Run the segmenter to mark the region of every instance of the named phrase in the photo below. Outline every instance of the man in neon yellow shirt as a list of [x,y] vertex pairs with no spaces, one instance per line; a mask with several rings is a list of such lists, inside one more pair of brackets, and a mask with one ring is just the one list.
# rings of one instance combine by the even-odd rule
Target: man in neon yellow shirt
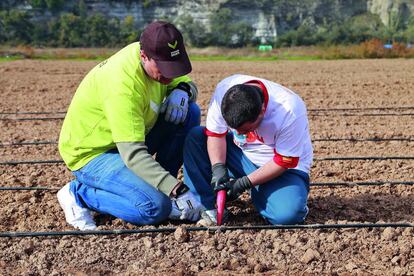
[[[140,42],[132,43],[95,67],[88,73],[79,86],[68,109],[59,138],[59,151],[68,168],[73,172],[75,179],[63,187],[58,193],[58,200],[65,213],[66,221],[73,226],[82,230],[96,229],[91,210],[112,215],[137,225],[156,224],[168,218],[175,219],[198,220],[202,206],[184,184],[177,180],[177,173],[182,164],[184,139],[191,128],[200,124],[200,109],[196,104],[197,88],[187,75],[192,69],[183,43],[182,34],[171,24],[160,20],[147,25],[141,36]],[[151,157],[156,153],[155,160]]]

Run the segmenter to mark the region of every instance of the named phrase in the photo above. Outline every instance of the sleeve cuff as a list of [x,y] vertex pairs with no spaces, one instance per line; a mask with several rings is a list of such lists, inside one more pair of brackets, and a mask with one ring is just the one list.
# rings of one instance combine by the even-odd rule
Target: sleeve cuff
[[228,131],[225,132],[221,134],[219,133],[217,133],[210,131],[206,128],[204,128],[204,133],[206,136],[215,137],[223,137],[227,135]]
[[291,168],[295,168],[298,164],[299,160],[299,157],[297,157],[283,156],[278,153],[275,150],[275,156],[274,154],[273,160],[276,164],[282,167],[287,169]]
[[160,191],[168,196],[169,196],[176,185],[177,185],[178,181],[177,179],[170,175],[167,175],[163,180],[157,187],[159,191]]

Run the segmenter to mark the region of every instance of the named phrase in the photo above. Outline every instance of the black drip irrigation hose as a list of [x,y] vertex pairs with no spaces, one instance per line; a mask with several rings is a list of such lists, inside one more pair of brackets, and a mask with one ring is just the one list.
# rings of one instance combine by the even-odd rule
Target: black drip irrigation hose
[[317,139],[312,139],[312,142],[333,142],[340,141],[359,142],[377,142],[396,141],[414,141],[414,139],[412,138],[315,138]]
[[[353,187],[360,186],[375,186],[388,185],[386,184],[393,185],[414,185],[414,181],[373,181],[371,182],[316,182],[310,183],[310,187],[311,186],[334,187],[339,186]],[[60,189],[59,187],[49,187],[36,186],[32,187],[0,187],[0,190],[37,190],[56,191]]]
[[23,146],[40,145],[54,145],[59,143],[56,141],[29,141],[27,142],[18,142],[4,143],[0,143],[0,147],[15,146]]
[[10,161],[0,162],[0,165],[13,165],[30,164],[61,164],[64,162],[61,160],[29,160],[27,161]]
[[[277,230],[296,230],[334,229],[383,228],[391,227],[392,228],[410,228],[414,227],[413,223],[356,223],[352,224],[322,224],[288,225],[268,225],[246,226],[225,226],[203,227],[184,227],[187,232],[196,232],[203,231],[216,232],[235,231],[239,230],[246,231]],[[78,231],[66,231],[34,232],[0,232],[0,238],[13,238],[36,237],[65,236],[75,236],[98,235],[119,235],[136,234],[159,233],[174,233],[179,227],[169,227],[167,228],[134,229],[106,230]]]
[[[359,114],[357,113],[353,114],[349,113],[337,113],[335,114],[330,114],[330,116],[347,116],[345,117],[358,116],[364,117],[371,116],[414,116],[414,113],[363,113]],[[327,114],[309,114],[309,116],[322,116]]]
[[[310,183],[310,186],[315,187],[335,187],[342,186],[346,187],[369,186],[393,185],[414,185],[414,181],[373,181],[369,182],[314,182]],[[59,187],[34,186],[22,186],[14,187],[10,186],[8,187],[4,186],[0,187],[0,191],[29,191],[33,190],[52,191],[57,191],[61,188]]]
[[[403,138],[316,138],[311,141],[314,142],[335,142],[339,141],[360,142],[377,142],[398,141],[403,141],[414,142],[414,138],[405,138],[401,137]],[[56,141],[28,141],[26,142],[16,142],[6,143],[8,142],[2,143],[0,141],[0,147],[17,146],[22,146],[43,145],[54,145],[59,143]]]
[[414,181],[369,181],[367,182],[316,182],[310,183],[310,186],[333,187],[340,186],[352,187],[363,186],[375,186],[388,185],[386,184],[393,185],[414,185]]
[[[323,157],[315,158],[312,160],[317,161],[339,161],[344,160],[342,161],[359,160],[373,160],[377,161],[382,160],[413,160],[414,156],[390,156],[386,157],[368,156],[362,156],[360,157]],[[27,161],[6,161],[0,162],[0,165],[11,165],[32,164],[61,164],[64,162],[61,160],[29,160]]]
[[54,120],[62,120],[66,117],[33,117],[29,118],[0,118],[0,121],[8,121],[12,120],[17,121],[32,121],[39,120],[43,121]]
[[40,111],[36,111],[32,112],[28,111],[23,111],[21,112],[0,112],[0,115],[41,115],[58,114],[66,114],[66,111],[43,111],[45,112]]
[[[344,113],[335,113],[337,114],[329,115],[330,116],[336,116],[355,117],[359,117],[378,116],[414,116],[414,113],[364,113],[360,114]],[[40,121],[61,120],[62,120],[66,117],[32,117],[26,118],[28,117],[24,118],[0,118],[0,121],[36,121],[36,120]],[[325,116],[328,114],[324,114],[317,113],[313,114],[309,114],[309,116]]]
[[362,156],[360,157],[324,157],[314,158],[314,161],[335,161],[346,160],[344,161],[353,160],[373,160],[377,161],[384,160],[410,160],[414,159],[414,156],[390,156],[386,157],[368,156]]
[[342,111],[356,111],[375,110],[409,110],[414,109],[414,106],[404,106],[402,107],[377,107],[357,108],[312,108],[308,109],[308,112],[323,112]]
[[35,190],[52,191],[57,191],[61,188],[51,187],[38,186],[35,186],[31,187],[0,187],[0,191],[20,191]]
[[[405,106],[397,107],[399,106],[395,107],[377,107],[355,108],[313,108],[308,109],[308,112],[321,112],[340,111],[354,111],[375,110],[409,110],[414,109],[414,106]],[[66,111],[19,111],[17,112],[0,112],[0,115],[41,115],[60,114],[66,114]]]

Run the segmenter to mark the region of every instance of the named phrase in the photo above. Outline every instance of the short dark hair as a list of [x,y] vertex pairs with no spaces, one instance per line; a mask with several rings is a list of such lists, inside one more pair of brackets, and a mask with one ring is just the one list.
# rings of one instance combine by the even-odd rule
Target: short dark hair
[[254,122],[258,117],[261,111],[264,100],[264,95],[260,88],[256,86],[243,84],[239,84],[231,87],[225,94],[222,101],[221,105],[221,109],[222,115],[229,127],[236,129],[242,125],[247,122]]

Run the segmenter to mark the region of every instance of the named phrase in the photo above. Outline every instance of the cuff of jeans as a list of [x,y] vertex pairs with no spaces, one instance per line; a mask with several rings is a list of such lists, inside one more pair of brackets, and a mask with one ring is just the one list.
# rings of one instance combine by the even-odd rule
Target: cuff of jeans
[[168,196],[170,196],[171,193],[179,181],[174,177],[170,175],[167,175],[159,184],[157,189]]

